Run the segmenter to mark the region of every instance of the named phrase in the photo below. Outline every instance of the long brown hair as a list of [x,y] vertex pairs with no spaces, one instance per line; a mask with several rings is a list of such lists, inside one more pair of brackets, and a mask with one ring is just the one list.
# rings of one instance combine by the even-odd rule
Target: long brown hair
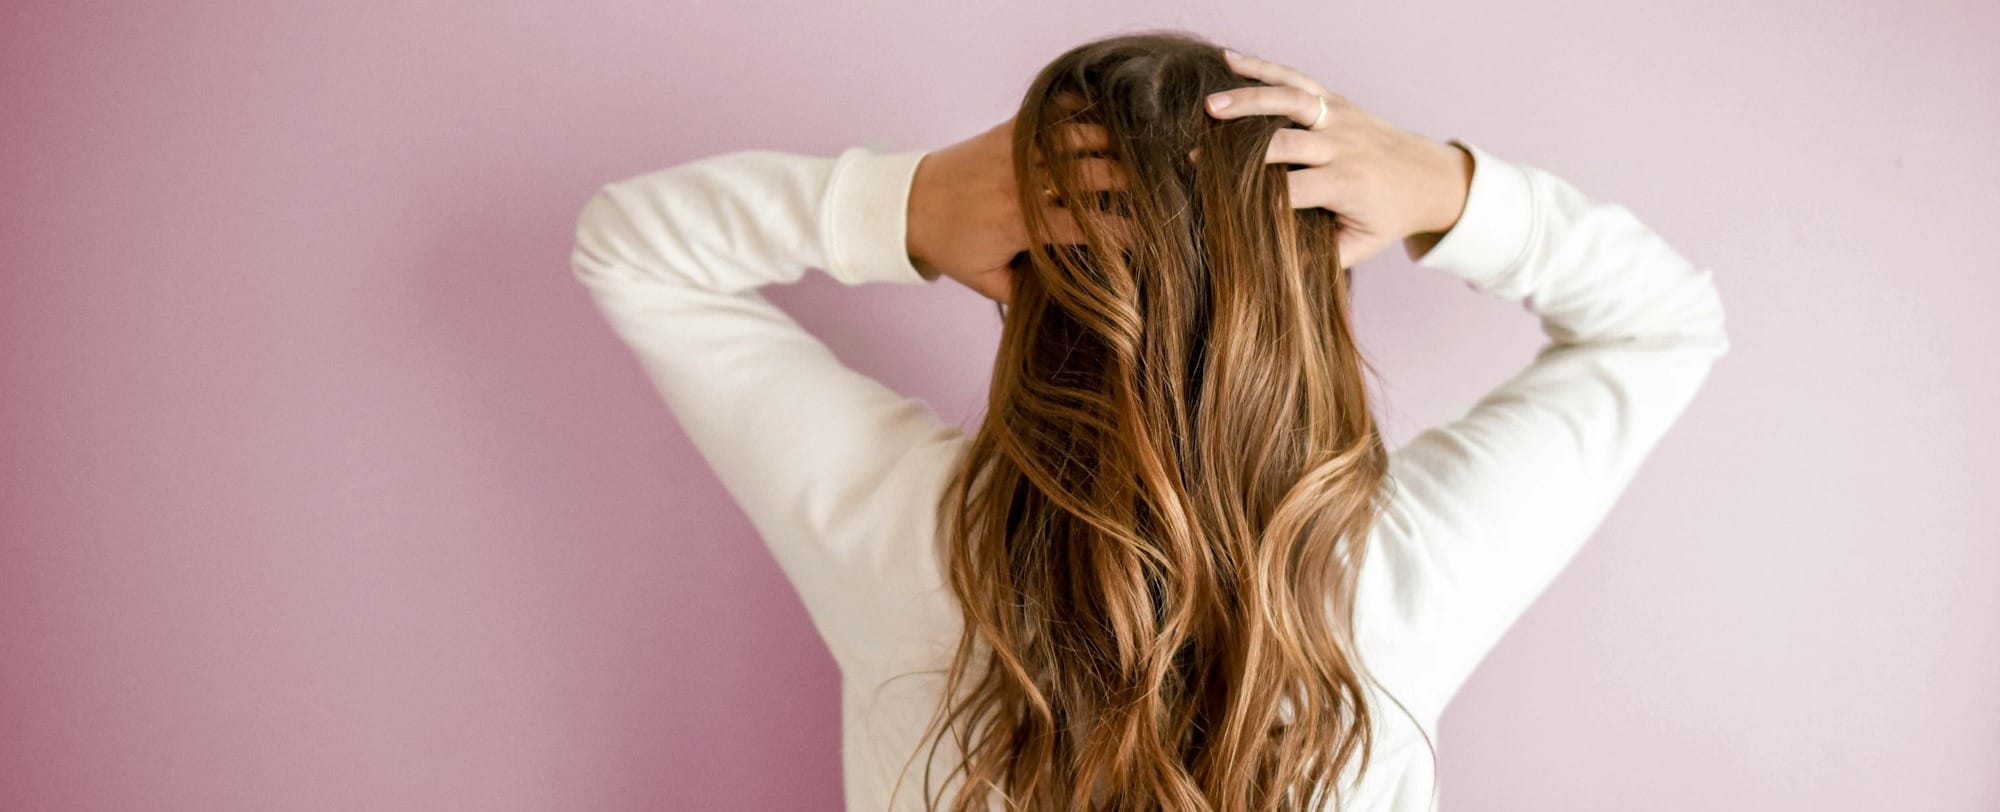
[[[1353,633],[1354,588],[1389,463],[1364,384],[1370,368],[1349,333],[1350,281],[1337,256],[1333,212],[1290,207],[1284,165],[1264,161],[1272,133],[1294,123],[1275,115],[1216,120],[1201,107],[1207,93],[1259,83],[1231,71],[1218,46],[1181,31],[1147,31],[1092,41],[1063,53],[1035,77],[1017,114],[1013,151],[1032,248],[1018,257],[986,414],[941,496],[940,559],[966,621],[930,732],[947,729],[963,756],[953,810],[984,809],[997,796],[1011,809],[1267,810],[1321,808],[1345,768],[1366,768],[1374,723]],[[1095,194],[1063,125],[1099,124],[1110,139],[1093,156],[1113,161],[1132,180],[1115,194]],[[1088,238],[1086,244],[1061,244],[1032,196],[1052,187]],[[928,761],[923,776],[927,809],[937,800]]]

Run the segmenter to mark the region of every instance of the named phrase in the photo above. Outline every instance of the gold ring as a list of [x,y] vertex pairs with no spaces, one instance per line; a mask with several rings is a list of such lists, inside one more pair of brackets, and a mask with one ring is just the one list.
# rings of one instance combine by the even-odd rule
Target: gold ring
[[1307,129],[1312,130],[1317,130],[1327,114],[1328,108],[1325,96],[1316,94],[1315,97],[1318,101],[1319,107],[1319,111],[1313,122],[1308,125]]

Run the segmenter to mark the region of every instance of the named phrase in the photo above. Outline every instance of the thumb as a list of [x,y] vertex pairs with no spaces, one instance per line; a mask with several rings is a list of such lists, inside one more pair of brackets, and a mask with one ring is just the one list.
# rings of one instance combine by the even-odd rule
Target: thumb
[[1336,238],[1339,265],[1342,270],[1351,269],[1365,259],[1381,251],[1387,242],[1377,235],[1344,228],[1337,231]]
[[1005,304],[1010,303],[1013,289],[1013,271],[1009,265],[1003,264],[978,271],[963,277],[954,277],[967,287],[986,297]]

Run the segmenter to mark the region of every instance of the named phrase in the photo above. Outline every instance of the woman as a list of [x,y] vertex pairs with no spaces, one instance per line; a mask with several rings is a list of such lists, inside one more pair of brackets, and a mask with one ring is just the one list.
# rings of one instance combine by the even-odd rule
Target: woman
[[[1435,802],[1432,741],[1441,712],[1481,658],[1586,540],[1729,345],[1712,273],[1688,263],[1624,207],[1592,200],[1558,177],[1455,139],[1442,144],[1389,125],[1293,70],[1169,31],[1087,42],[1047,66],[1010,121],[944,150],[883,153],[856,147],[831,157],[741,150],[607,184],[582,211],[572,266],[792,580],[841,668],[848,809],[1427,809]],[[1379,437],[1349,325],[1349,269],[1398,240],[1414,261],[1533,312],[1549,339],[1531,361],[1462,415],[1389,452]],[[987,415],[972,436],[842,363],[755,289],[797,280],[814,267],[849,285],[955,280],[997,301],[1004,322]]]

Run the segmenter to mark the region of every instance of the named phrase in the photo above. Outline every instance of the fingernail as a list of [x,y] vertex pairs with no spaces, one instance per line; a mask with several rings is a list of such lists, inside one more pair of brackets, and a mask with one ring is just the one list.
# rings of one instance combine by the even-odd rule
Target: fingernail
[[1224,48],[1223,52],[1228,58],[1235,59],[1241,59],[1241,54],[1231,49]]
[[1218,111],[1228,107],[1233,102],[1230,96],[1222,94],[1215,94],[1208,97],[1208,101],[1211,109]]

